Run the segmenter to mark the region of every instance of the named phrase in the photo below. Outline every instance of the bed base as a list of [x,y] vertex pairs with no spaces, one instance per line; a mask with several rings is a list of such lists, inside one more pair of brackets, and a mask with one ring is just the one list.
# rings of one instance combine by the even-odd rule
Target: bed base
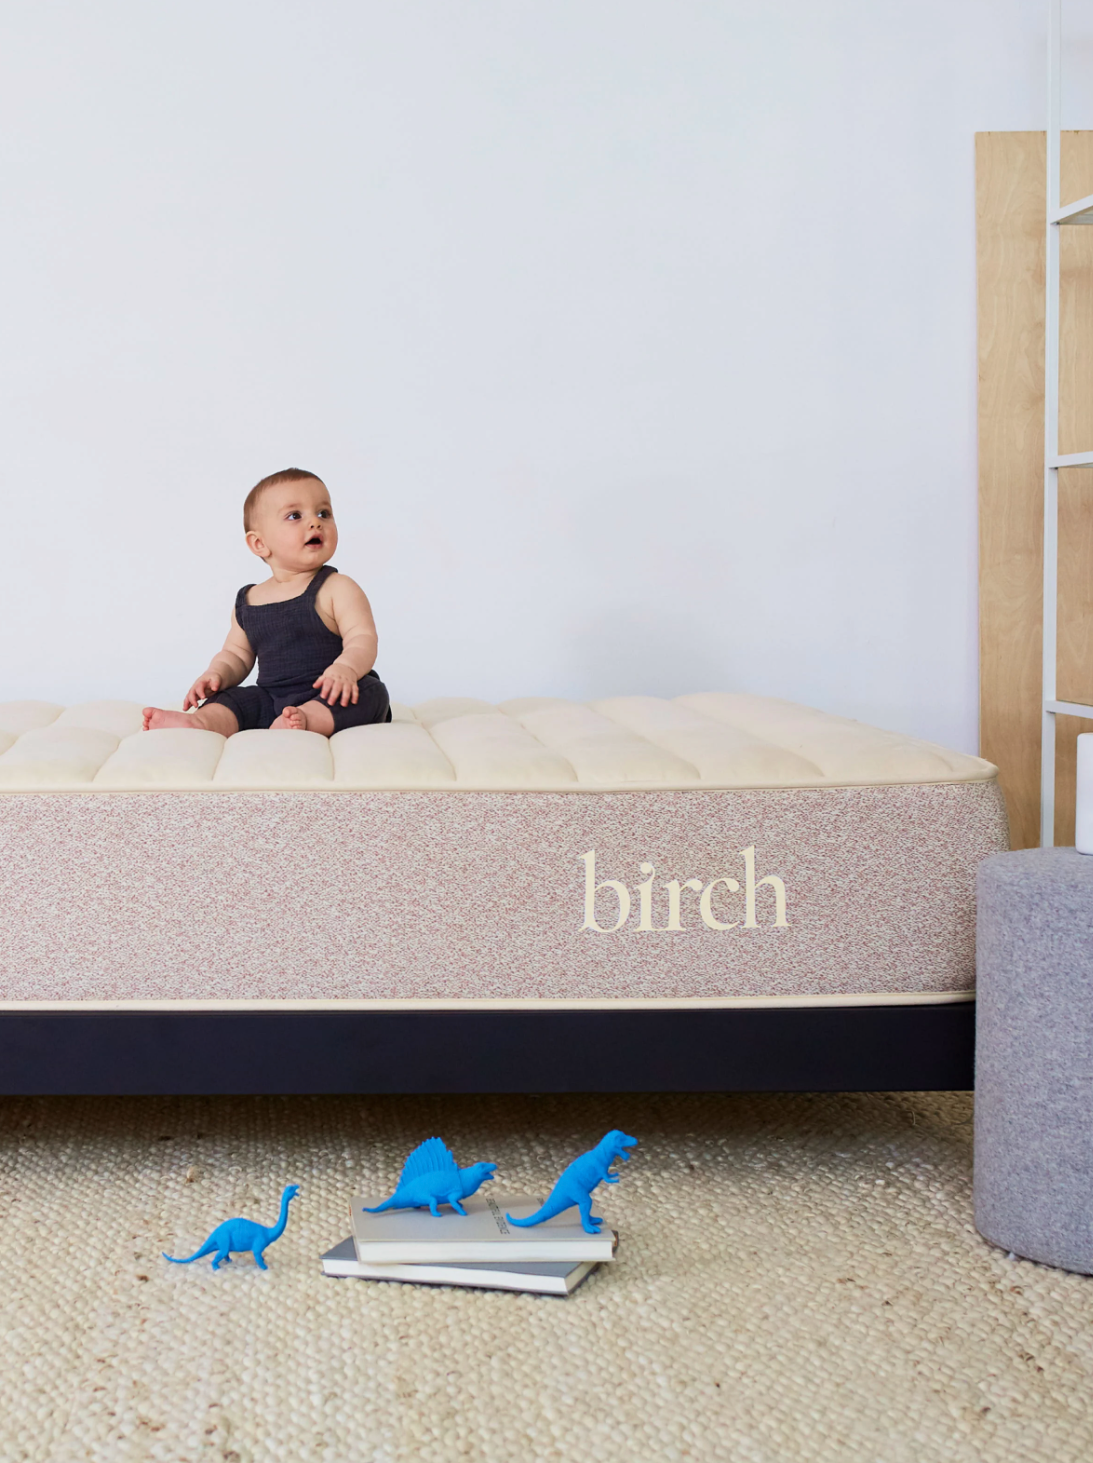
[[148,1095],[477,1093],[675,1091],[836,1091],[967,1090],[973,1086],[974,1002],[932,1005],[796,1008],[637,1010],[221,1011],[0,1011],[0,1095]]

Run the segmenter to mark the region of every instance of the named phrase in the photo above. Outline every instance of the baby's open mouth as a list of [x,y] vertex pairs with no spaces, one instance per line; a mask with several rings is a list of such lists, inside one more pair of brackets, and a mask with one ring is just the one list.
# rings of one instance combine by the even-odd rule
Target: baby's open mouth
[[321,536],[317,534],[313,534],[306,542],[305,546],[316,545],[321,545],[322,541]]

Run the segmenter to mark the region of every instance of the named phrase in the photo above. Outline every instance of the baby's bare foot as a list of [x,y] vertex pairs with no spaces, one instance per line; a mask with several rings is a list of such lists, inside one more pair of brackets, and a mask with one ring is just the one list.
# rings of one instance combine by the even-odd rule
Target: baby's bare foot
[[270,729],[305,730],[309,729],[308,717],[306,711],[300,707],[285,707],[280,714],[273,722]]
[[192,716],[186,713],[150,707],[144,707],[143,712],[143,730],[183,727],[193,727],[200,728]]

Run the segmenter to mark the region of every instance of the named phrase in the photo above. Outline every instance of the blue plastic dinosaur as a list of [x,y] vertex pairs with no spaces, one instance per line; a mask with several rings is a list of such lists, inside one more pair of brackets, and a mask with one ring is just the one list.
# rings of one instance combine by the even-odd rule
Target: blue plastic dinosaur
[[495,1163],[478,1163],[460,1170],[452,1153],[440,1138],[433,1137],[426,1140],[411,1152],[406,1161],[395,1192],[387,1201],[372,1208],[364,1206],[366,1212],[375,1213],[396,1208],[418,1208],[429,1207],[434,1217],[440,1217],[438,1205],[446,1202],[459,1214],[466,1215],[461,1200],[475,1193],[481,1184],[491,1179],[497,1167]]
[[600,1182],[617,1183],[620,1178],[609,1170],[617,1158],[628,1162],[630,1156],[625,1150],[636,1145],[638,1140],[616,1129],[611,1131],[591,1150],[582,1154],[564,1169],[543,1206],[528,1218],[517,1219],[507,1213],[506,1220],[520,1228],[539,1224],[575,1205],[579,1208],[583,1230],[591,1234],[599,1233],[603,1220],[591,1213],[592,1202],[591,1193]]
[[164,1258],[174,1263],[187,1264],[212,1252],[217,1251],[211,1267],[215,1270],[223,1263],[230,1263],[230,1252],[252,1252],[258,1268],[269,1269],[262,1258],[265,1248],[280,1237],[286,1227],[289,1203],[299,1192],[298,1185],[290,1184],[283,1190],[278,1221],[273,1227],[266,1227],[245,1218],[228,1219],[214,1229],[203,1245],[191,1257],[177,1258],[164,1253]]

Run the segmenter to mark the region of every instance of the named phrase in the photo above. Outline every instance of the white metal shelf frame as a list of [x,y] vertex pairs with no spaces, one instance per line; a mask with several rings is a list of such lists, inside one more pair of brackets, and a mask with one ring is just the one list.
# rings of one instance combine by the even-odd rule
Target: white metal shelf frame
[[1093,451],[1059,455],[1060,226],[1093,224],[1093,194],[1064,207],[1061,203],[1061,126],[1062,0],[1048,0],[1047,159],[1044,473],[1043,596],[1041,795],[1041,846],[1050,847],[1054,844],[1056,715],[1065,714],[1093,719],[1093,705],[1062,701],[1057,698],[1058,611],[1058,469],[1074,467],[1093,467]]

